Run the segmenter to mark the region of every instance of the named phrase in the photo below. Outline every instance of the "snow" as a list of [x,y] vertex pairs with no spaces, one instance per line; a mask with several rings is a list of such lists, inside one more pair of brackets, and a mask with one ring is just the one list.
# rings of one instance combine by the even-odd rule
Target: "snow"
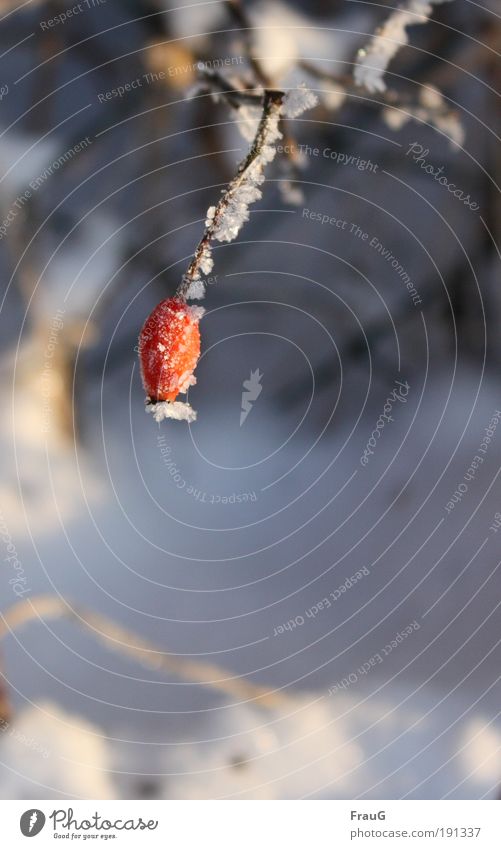
[[[461,723],[450,735],[443,735],[441,725],[446,707],[438,714],[434,706],[440,695],[431,689],[411,706],[404,705],[408,693],[396,684],[388,694],[374,696],[366,702],[347,693],[328,700],[322,693],[312,692],[284,697],[281,707],[264,708],[250,702],[227,707],[221,704],[211,717],[203,720],[200,732],[172,741],[167,735],[132,747],[135,760],[131,766],[131,750],[122,729],[110,740],[102,727],[49,701],[21,709],[0,738],[0,792],[3,799],[74,797],[100,799],[137,798],[137,782],[151,773],[156,786],[156,796],[165,799],[249,799],[354,798],[360,795],[372,798],[438,798],[448,787],[452,798],[478,798],[498,782],[501,731],[480,715]],[[379,769],[379,752],[386,751],[386,772]],[[448,700],[448,708],[454,716],[461,706]]]
[[53,703],[45,701],[36,706],[30,706],[20,711],[0,737],[0,787],[2,798],[17,799],[30,798],[45,799],[70,797],[88,799],[117,799],[117,792],[110,777],[111,761],[110,748],[101,729],[81,716],[69,713]]
[[[136,798],[139,778],[151,775],[159,798],[298,798],[311,794],[320,798],[397,798],[407,793],[411,798],[474,798],[493,793],[498,774],[501,727],[494,719],[499,703],[499,692],[485,693],[498,671],[497,650],[480,665],[481,679],[470,674],[473,656],[481,659],[499,637],[495,621],[492,632],[449,659],[491,608],[489,596],[483,610],[459,617],[447,642],[429,649],[420,666],[413,663],[405,678],[401,668],[418,653],[390,656],[381,677],[367,677],[367,687],[327,697],[327,685],[344,672],[329,667],[301,694],[299,684],[289,684],[282,706],[265,709],[251,703],[228,706],[210,701],[207,690],[173,684],[101,647],[93,635],[83,644],[74,641],[78,625],[36,622],[5,644],[6,671],[26,696],[40,701],[41,709],[17,708],[12,726],[39,747],[20,745],[20,736],[5,737],[0,755],[0,792],[3,798],[77,796],[88,798]],[[185,522],[205,525],[216,532],[220,518],[227,524],[249,521],[249,504],[235,519],[178,491],[159,461],[159,449],[139,415],[134,422],[134,440],[116,423],[128,416],[128,375],[114,387],[102,420],[109,446],[109,498],[104,504],[87,491],[89,505],[64,526],[73,546],[85,554],[81,564],[68,558],[68,542],[57,521],[58,507],[48,502],[54,514],[50,541],[37,540],[48,573],[37,580],[31,559],[28,529],[15,532],[21,560],[30,566],[30,587],[48,588],[51,580],[63,597],[89,603],[168,650],[187,655],[202,653],[200,661],[230,666],[234,676],[271,662],[268,681],[274,687],[297,680],[355,641],[373,619],[345,623],[335,636],[324,638],[336,622],[328,610],[294,633],[254,645],[277,624],[325,595],[363,562],[364,552],[351,553],[341,575],[322,574],[314,556],[280,575],[270,576],[270,553],[249,555],[255,545],[255,526],[238,532],[238,551],[248,552],[255,584],[235,590],[233,583],[248,581],[249,564],[231,563],[231,575],[217,562],[204,561],[209,543],[205,532],[198,550],[196,528],[187,533]],[[451,586],[447,610],[456,612],[472,597],[482,578],[475,573],[454,584],[460,556],[455,551],[423,589],[418,587],[420,578],[443,553],[444,540],[408,566],[402,587],[373,602],[374,586],[362,581],[335,614],[342,618],[370,603],[376,622],[412,590],[401,613],[395,612],[366,648],[369,653],[387,641],[399,615],[403,623]],[[398,465],[391,466],[377,496],[382,511],[421,457],[445,394],[446,370],[434,369],[419,416],[420,424]],[[224,478],[209,463],[195,462],[183,429],[176,429],[164,442],[179,474],[206,492],[220,492]],[[444,427],[427,462],[426,478],[448,454],[476,385],[463,373]],[[216,458],[223,446],[233,451],[227,425],[240,411],[240,393],[227,399],[201,421],[202,436]],[[443,505],[443,491],[435,495],[428,516],[407,532],[405,547],[388,551],[375,586],[387,579],[421,545],[429,523]],[[419,484],[395,508],[384,532],[380,522],[370,538],[371,557],[385,545],[386,534],[414,514],[420,502]],[[450,484],[473,455],[490,412],[490,398],[483,398],[467,441],[460,445]],[[297,557],[297,542],[287,547],[286,533],[306,519],[304,500],[273,524],[284,562]],[[262,454],[283,437],[283,417],[267,415],[253,438]],[[310,454],[308,475],[324,471],[342,442],[342,434],[334,434]],[[332,531],[333,513],[327,511],[301,533],[301,546],[314,546]],[[274,504],[283,505],[304,481],[305,470],[298,470],[275,487]],[[131,473],[138,459],[150,493],[172,516],[152,510],[143,486],[131,485]],[[146,558],[143,539],[136,549],[137,530],[113,514],[117,496],[126,514],[154,543]],[[342,481],[357,459],[356,446],[348,447],[340,459],[335,477]],[[367,494],[367,482],[359,481],[355,492],[346,493],[346,513]],[[476,570],[489,571],[498,562],[497,546],[490,545]],[[331,495],[332,477],[315,485],[320,505]],[[65,707],[47,707],[40,694],[54,688]],[[493,494],[474,532],[480,532],[499,496]],[[284,466],[291,467],[301,446],[285,449]],[[483,495],[489,474],[474,481],[476,499]],[[89,509],[105,536],[106,546],[94,534]],[[325,558],[328,564],[345,548],[337,541]],[[224,551],[231,557],[230,535],[218,533]],[[27,521],[32,528],[37,505],[26,503]],[[89,445],[94,454],[100,438],[100,421]],[[62,507],[66,491],[55,481],[57,499]],[[493,442],[492,466],[499,465],[499,445]],[[427,682],[439,664],[448,658],[447,668]],[[171,711],[179,710],[181,726],[172,727]],[[379,413],[377,408],[366,412],[367,425]],[[123,571],[142,562],[140,575]],[[280,469],[273,459],[265,480]],[[437,616],[441,629],[448,614],[446,609]],[[244,644],[251,646],[237,653],[227,647]],[[181,557],[198,555],[196,567]],[[359,662],[349,654],[344,670]],[[389,440],[388,457],[393,456],[395,441]],[[343,542],[353,543],[351,526]],[[118,560],[122,546],[130,560]],[[110,708],[110,668],[114,687]],[[450,693],[465,674],[465,684]],[[53,719],[45,721],[41,706]]]
[[[0,500],[1,510],[10,533],[14,536],[27,530],[22,509],[32,510],[31,529],[35,535],[51,534],[60,520],[69,521],[83,510],[81,485],[74,466],[72,409],[67,397],[67,382],[65,352],[65,339],[61,332],[54,357],[47,361],[47,347],[50,331],[50,323],[48,319],[33,337],[22,342],[16,358],[5,356],[0,374],[0,395],[3,414],[0,418],[0,444],[2,448],[2,479],[0,485]],[[105,488],[97,475],[91,473],[86,479],[85,484],[87,495],[97,502],[104,494]],[[54,510],[54,502],[46,480],[49,473],[51,484],[58,494],[60,518]],[[11,383],[7,378],[15,366],[16,374]]]
[[357,85],[363,86],[371,93],[386,91],[386,86],[383,76],[391,60],[402,46],[409,43],[407,28],[414,25],[426,23],[432,11],[432,6],[445,2],[450,2],[450,0],[407,0],[390,15],[379,30],[375,33],[368,45],[358,51],[356,64],[354,70],[354,79]]
[[229,196],[224,209],[218,220],[213,232],[213,238],[220,242],[231,242],[236,238],[243,225],[249,218],[249,205],[262,198],[262,193],[259,187],[264,181],[264,176],[261,169],[272,157],[270,152],[266,158],[261,154],[247,171],[245,179],[237,191]]
[[219,2],[210,2],[210,0],[180,0],[174,4],[165,0],[155,0],[156,4],[167,12],[169,26],[178,39],[187,41],[190,48],[194,45],[204,48],[206,43],[206,34],[218,26],[224,18],[224,14]]

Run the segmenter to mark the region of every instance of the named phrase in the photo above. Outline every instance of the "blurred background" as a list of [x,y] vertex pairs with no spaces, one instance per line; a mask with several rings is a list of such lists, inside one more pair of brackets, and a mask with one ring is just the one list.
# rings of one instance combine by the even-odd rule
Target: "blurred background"
[[[2,568],[0,792],[3,798],[496,798],[501,775],[500,594],[501,485],[500,296],[499,20],[493,4],[458,1],[433,6],[432,21],[392,33],[410,39],[389,64],[385,92],[354,85],[353,65],[395,4],[347,0],[218,2],[113,0],[14,3],[0,2],[0,99],[1,438],[0,535]],[[303,82],[318,95],[316,107],[282,126],[284,150],[267,169],[262,197],[235,242],[216,245],[201,327],[203,351],[189,400],[198,412],[197,423],[155,422],[145,412],[136,349],[139,330],[156,302],[174,293],[203,230],[205,217],[248,149],[249,109],[227,91],[289,90]]]

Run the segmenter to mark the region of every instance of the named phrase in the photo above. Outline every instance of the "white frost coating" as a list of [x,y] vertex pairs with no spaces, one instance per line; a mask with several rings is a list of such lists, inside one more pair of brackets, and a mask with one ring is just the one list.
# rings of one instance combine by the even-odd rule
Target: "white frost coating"
[[202,318],[205,313],[205,308],[198,306],[190,306],[188,309],[189,314],[193,321],[199,322]]
[[261,160],[260,155],[247,172],[245,179],[239,189],[232,195],[228,199],[226,207],[221,215],[213,233],[213,239],[222,242],[230,242],[236,238],[242,226],[249,218],[249,205],[262,197],[261,191],[258,187],[264,180],[262,169],[265,163],[270,161],[273,157]]
[[432,11],[432,6],[445,2],[450,2],[450,0],[407,0],[393,12],[375,34],[366,47],[358,51],[356,64],[354,70],[354,79],[356,84],[364,87],[371,93],[386,91],[386,86],[383,76],[391,60],[402,46],[409,42],[407,31],[408,26],[426,23]]
[[202,279],[200,277],[193,280],[192,281],[186,293],[186,299],[191,300],[203,299],[205,296],[205,285]]
[[285,117],[292,118],[297,117],[307,110],[312,108],[318,103],[318,99],[315,94],[308,89],[304,83],[298,87],[289,91],[284,98],[282,106],[282,113]]
[[151,412],[156,422],[159,423],[168,418],[180,421],[184,420],[190,423],[195,421],[197,417],[197,413],[193,410],[189,404],[181,402],[170,402],[165,401],[154,404],[146,404],[146,412]]
[[188,299],[203,299],[205,296],[205,284],[201,276],[201,273],[208,277],[214,266],[210,245],[206,245],[203,250],[203,252],[199,262],[199,269],[191,281],[185,296]]
[[199,266],[204,275],[209,275],[213,268],[214,262],[212,258],[210,246],[206,245],[203,251]]

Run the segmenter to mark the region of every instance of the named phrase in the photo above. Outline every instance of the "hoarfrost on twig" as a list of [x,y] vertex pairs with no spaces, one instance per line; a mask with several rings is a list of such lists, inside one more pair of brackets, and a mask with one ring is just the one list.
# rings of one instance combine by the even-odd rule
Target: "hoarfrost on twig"
[[405,0],[387,19],[374,35],[366,47],[359,50],[354,70],[354,79],[357,85],[363,86],[372,93],[386,91],[386,86],[383,76],[391,60],[402,46],[407,44],[409,40],[407,32],[407,28],[413,25],[426,23],[432,11],[432,6],[451,0]]
[[282,113],[285,117],[292,118],[297,117],[309,109],[314,107],[317,103],[318,99],[315,94],[308,89],[304,83],[288,92],[283,99]]
[[187,300],[194,300],[203,299],[205,296],[205,286],[203,281],[200,276],[191,281],[186,291],[186,295],[185,296]]
[[206,217],[205,230],[180,286],[178,290],[178,295],[185,298],[196,299],[204,297],[205,291],[202,276],[209,274],[213,266],[211,251],[211,241],[229,242],[235,239],[244,223],[249,219],[249,206],[262,197],[261,186],[265,179],[264,168],[274,159],[276,152],[276,142],[283,137],[278,126],[282,117],[296,117],[317,104],[317,98],[305,85],[287,92],[265,90],[259,121],[253,137],[249,152],[238,168],[237,173],[226,189],[217,205],[209,207]]

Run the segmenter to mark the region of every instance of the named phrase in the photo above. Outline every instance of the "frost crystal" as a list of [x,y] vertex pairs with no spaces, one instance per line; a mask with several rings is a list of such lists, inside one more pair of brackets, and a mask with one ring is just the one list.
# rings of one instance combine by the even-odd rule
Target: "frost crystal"
[[206,245],[203,250],[199,266],[204,275],[209,275],[213,268],[214,262],[212,258],[210,246]]
[[211,224],[216,212],[216,207],[214,206],[210,206],[207,211],[206,226],[207,227]]
[[205,314],[205,310],[203,307],[195,306],[191,306],[187,309],[193,321],[199,322]]
[[367,46],[359,51],[354,70],[354,80],[357,85],[363,86],[371,93],[386,91],[386,85],[383,79],[384,73],[390,61],[402,46],[408,43],[407,28],[413,25],[426,23],[432,11],[433,6],[450,0],[407,0],[390,15],[379,30],[375,34]]
[[164,401],[153,404],[147,404],[146,408],[146,412],[151,412],[156,422],[159,423],[167,418],[178,420],[184,420],[190,423],[195,421],[197,417],[197,413],[193,410],[189,404],[175,401],[171,402]]
[[186,292],[186,300],[192,300],[203,299],[205,296],[205,285],[202,279],[200,277],[191,281],[191,282]]
[[307,110],[314,107],[318,103],[318,99],[303,83],[300,86],[290,91],[285,95],[282,107],[282,113],[285,117],[292,118],[297,117]]

